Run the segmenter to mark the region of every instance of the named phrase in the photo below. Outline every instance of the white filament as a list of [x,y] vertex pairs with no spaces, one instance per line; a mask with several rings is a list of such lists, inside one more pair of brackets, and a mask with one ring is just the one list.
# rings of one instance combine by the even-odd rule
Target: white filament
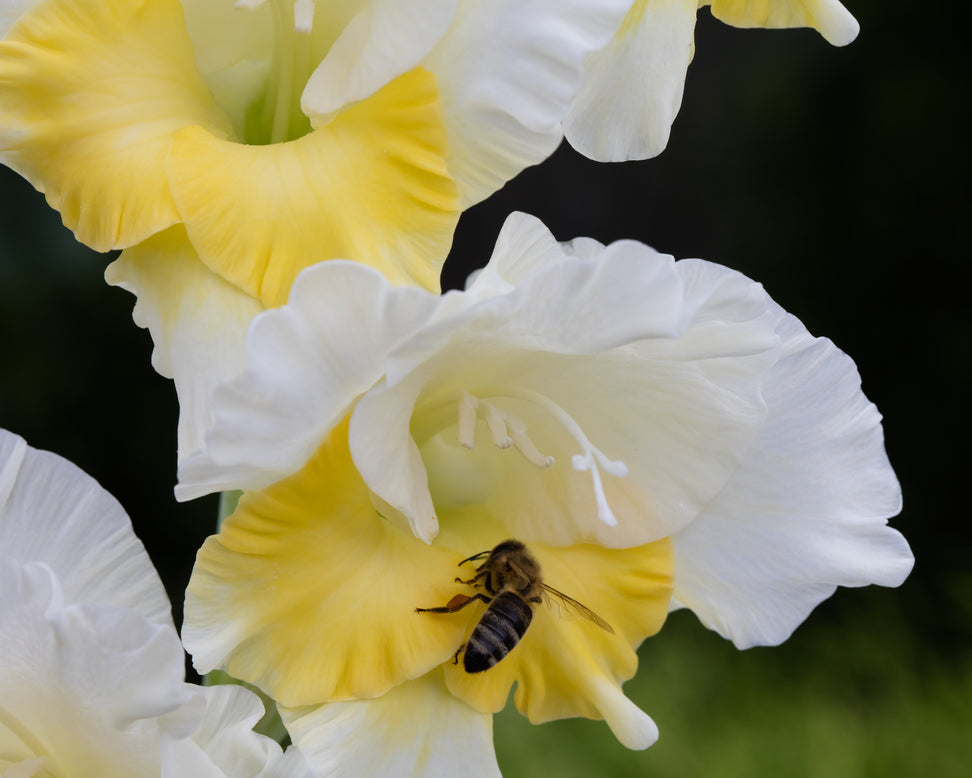
[[[490,396],[526,400],[541,406],[555,419],[580,446],[582,453],[571,456],[574,471],[590,473],[597,507],[598,519],[609,526],[617,526],[617,519],[608,502],[601,475],[602,470],[609,475],[621,478],[629,473],[624,461],[609,459],[598,447],[594,446],[574,419],[562,408],[544,395],[531,390],[506,388],[500,392],[489,392]],[[527,427],[521,419],[486,400],[481,401],[464,390],[459,403],[457,432],[459,441],[466,448],[473,448],[475,426],[480,406],[484,409],[486,422],[494,445],[502,449],[514,447],[531,463],[542,468],[551,467],[556,461],[553,457],[542,454],[527,433]]]

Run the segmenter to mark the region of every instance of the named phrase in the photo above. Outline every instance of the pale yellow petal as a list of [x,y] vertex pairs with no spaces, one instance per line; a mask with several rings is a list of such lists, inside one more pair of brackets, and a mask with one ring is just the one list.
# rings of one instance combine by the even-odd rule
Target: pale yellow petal
[[206,265],[271,307],[285,303],[290,286],[300,269],[330,258],[352,259],[376,267],[394,284],[412,284],[435,290],[458,216],[456,188],[444,165],[445,142],[434,77],[419,68],[400,77],[372,97],[345,112],[328,125],[288,143],[252,147],[223,141],[195,127],[177,134],[168,166],[173,192],[191,241]]
[[122,0],[48,0],[24,16],[0,45],[0,159],[40,189],[80,241],[100,251],[129,246],[180,220],[168,187],[164,166],[173,131],[197,123],[218,136],[230,130],[198,74],[179,3],[175,0],[135,3]]
[[786,28],[811,27],[819,31],[829,43],[840,46],[848,44],[856,38],[860,25],[847,9],[838,0],[711,0],[712,14],[725,23],[739,27]]
[[211,404],[214,387],[240,374],[247,365],[246,334],[251,320],[264,309],[260,302],[212,272],[201,262],[189,242],[183,225],[175,225],[126,250],[106,269],[106,281],[129,291],[138,298],[132,315],[138,325],[149,329],[155,345],[152,358],[153,365],[159,373],[174,380],[179,400],[178,457],[180,463],[203,445],[204,435],[213,422]]
[[[573,616],[554,605],[534,607],[534,618],[519,644],[493,668],[477,674],[465,673],[461,663],[445,667],[449,690],[479,710],[498,712],[504,706],[512,683],[518,683],[514,699],[519,710],[535,723],[576,716],[606,720],[625,746],[642,749],[653,742],[658,733],[647,716],[624,698],[620,684],[634,675],[637,665],[635,647],[660,629],[668,612],[672,587],[671,543],[667,540],[625,550],[610,550],[587,544],[558,549],[537,543],[528,546],[542,566],[544,582],[585,605],[613,627],[614,635],[582,617]],[[469,612],[466,637],[486,607],[477,605],[464,609]],[[468,587],[457,584],[454,593],[471,593]],[[434,615],[440,619],[456,618],[456,614]]]
[[407,680],[416,678],[449,659],[463,638],[461,620],[430,620],[415,612],[415,607],[451,596],[458,557],[448,550],[427,546],[378,515],[347,451],[346,424],[336,430],[307,466],[294,476],[263,491],[244,496],[236,512],[224,523],[219,535],[209,538],[200,551],[187,593],[183,639],[201,673],[220,666],[234,676],[253,683],[290,707],[331,701],[374,697]]

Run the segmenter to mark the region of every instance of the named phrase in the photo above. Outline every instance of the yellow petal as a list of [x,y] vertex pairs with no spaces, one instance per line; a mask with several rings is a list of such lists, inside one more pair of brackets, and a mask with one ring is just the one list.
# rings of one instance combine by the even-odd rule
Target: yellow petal
[[[495,666],[478,674],[467,674],[460,664],[446,666],[447,683],[454,694],[479,710],[498,712],[505,704],[511,685],[516,682],[515,704],[534,724],[572,716],[606,720],[624,744],[637,749],[650,745],[657,733],[653,724],[624,697],[619,685],[633,676],[637,668],[636,646],[660,629],[668,613],[672,586],[671,542],[667,539],[643,546],[619,550],[590,545],[555,548],[534,542],[528,547],[542,567],[544,582],[588,607],[613,627],[614,635],[582,617],[571,618],[554,604],[534,606],[534,618],[517,646]],[[475,605],[464,610],[475,611],[465,636],[487,607]],[[458,584],[453,593],[471,591]]]
[[187,593],[184,640],[202,673],[218,664],[231,675],[257,685],[286,706],[299,706],[337,700],[374,697],[407,680],[417,678],[450,658],[462,639],[460,620],[429,620],[414,611],[426,598],[449,599],[457,569],[455,553],[427,546],[381,518],[369,500],[368,492],[349,459],[346,424],[336,430],[301,472],[259,493],[247,494],[216,536],[209,538],[200,550]]
[[724,22],[737,27],[786,28],[810,27],[819,31],[827,41],[834,45],[846,45],[855,39],[860,29],[857,21],[838,0],[712,0],[711,9],[714,16]]
[[24,16],[0,46],[0,159],[40,189],[80,241],[100,251],[129,246],[180,220],[168,187],[164,166],[173,131],[198,123],[219,136],[230,131],[196,70],[192,47],[185,29],[181,7],[177,0],[156,0],[140,3],[121,0],[48,0]]
[[330,124],[288,143],[254,147],[223,141],[196,127],[177,133],[168,167],[174,195],[193,244],[208,267],[272,307],[285,303],[291,283],[301,269],[324,259],[347,258],[375,266],[393,283],[419,285],[435,292],[458,216],[456,187],[444,164],[445,143],[434,76],[418,68],[396,79],[375,95],[341,114]]

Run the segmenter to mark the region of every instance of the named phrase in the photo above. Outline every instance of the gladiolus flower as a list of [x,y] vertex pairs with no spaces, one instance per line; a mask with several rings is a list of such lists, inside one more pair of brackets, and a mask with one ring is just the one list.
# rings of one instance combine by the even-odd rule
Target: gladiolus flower
[[[394,287],[373,270],[355,263],[331,262],[309,269],[296,280],[288,306],[259,315],[249,332],[250,366],[214,398],[215,421],[203,451],[182,467],[179,493],[185,498],[216,489],[246,488],[237,510],[201,549],[187,595],[185,642],[199,670],[219,667],[260,687],[277,700],[296,741],[315,765],[360,765],[349,749],[335,748],[334,723],[354,721],[389,733],[368,752],[375,765],[419,740],[448,761],[489,741],[489,714],[502,708],[514,682],[516,705],[535,723],[568,716],[603,717],[624,745],[641,749],[655,741],[656,725],[622,695],[621,683],[636,672],[636,647],[661,627],[670,608],[686,607],[739,646],[780,643],[836,586],[899,585],[913,564],[907,542],[885,522],[900,509],[900,489],[885,455],[879,414],[862,394],[853,362],[826,340],[813,337],[750,279],[716,264],[670,258],[629,240],[605,246],[584,238],[562,246],[536,220],[518,213],[507,220],[490,263],[462,291],[435,296],[418,289]],[[480,601],[456,607],[485,588],[461,562],[511,537],[526,543],[549,585],[584,605],[612,628],[535,605],[533,622],[505,658],[481,674],[450,662],[488,606]]]

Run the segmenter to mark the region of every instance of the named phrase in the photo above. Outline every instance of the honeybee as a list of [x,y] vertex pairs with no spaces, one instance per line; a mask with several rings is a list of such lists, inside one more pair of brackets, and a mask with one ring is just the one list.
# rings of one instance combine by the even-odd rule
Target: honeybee
[[612,634],[614,630],[610,625],[590,609],[559,591],[543,583],[540,565],[522,542],[510,538],[498,544],[491,550],[481,552],[461,561],[459,566],[487,557],[476,569],[475,575],[467,581],[457,577],[456,582],[485,589],[470,596],[458,593],[444,606],[428,608],[416,608],[416,612],[429,613],[455,613],[476,600],[487,604],[487,608],[473,630],[467,642],[456,651],[452,662],[457,663],[459,655],[464,649],[463,666],[467,673],[482,672],[496,665],[516,646],[526,632],[533,618],[533,606],[548,598],[567,611],[586,618]]

